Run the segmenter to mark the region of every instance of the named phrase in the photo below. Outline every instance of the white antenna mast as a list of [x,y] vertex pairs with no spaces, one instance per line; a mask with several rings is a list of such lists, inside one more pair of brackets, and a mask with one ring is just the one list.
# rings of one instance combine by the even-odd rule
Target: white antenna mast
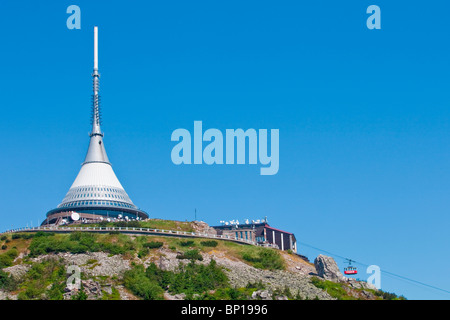
[[98,28],[96,25],[94,28],[94,72],[97,71],[98,71]]
[[94,28],[94,62],[93,75],[92,73],[93,79],[93,85],[92,106],[93,110],[92,117],[92,125],[93,125],[92,129],[91,136],[95,135],[99,135],[103,136],[100,129],[100,122],[101,118],[100,111],[100,107],[99,84],[99,79],[100,75],[98,71],[98,28],[96,25]]

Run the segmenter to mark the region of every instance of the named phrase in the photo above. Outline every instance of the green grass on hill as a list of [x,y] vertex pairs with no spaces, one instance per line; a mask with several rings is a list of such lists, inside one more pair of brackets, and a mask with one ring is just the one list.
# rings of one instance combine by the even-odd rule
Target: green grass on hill
[[189,232],[193,232],[192,222],[184,222],[172,220],[153,219],[149,219],[144,221],[133,221],[125,222],[127,221],[111,222],[103,221],[98,223],[94,223],[85,225],[73,224],[60,226],[63,227],[111,227],[124,227],[147,228],[165,230],[182,231]]
[[365,289],[360,289],[350,288],[347,284],[333,282],[328,280],[325,280],[315,277],[311,279],[312,284],[319,288],[324,290],[331,296],[339,300],[359,300],[355,296],[350,294],[350,291],[354,291],[358,292],[365,291],[373,293],[377,300],[405,300],[404,296],[397,296],[396,294],[385,292],[381,290]]
[[[22,251],[29,250],[28,257],[34,257],[50,253],[67,252],[74,253],[98,252],[103,251],[113,255],[118,254],[127,254],[131,256],[137,253],[139,258],[144,258],[150,254],[151,250],[156,250],[164,245],[175,252],[181,252],[180,257],[181,258],[201,260],[200,252],[208,252],[212,250],[219,252],[224,252],[228,256],[236,258],[249,264],[257,268],[272,270],[281,270],[285,269],[284,262],[279,252],[274,249],[244,245],[223,240],[206,240],[202,238],[193,238],[189,239],[174,237],[152,236],[131,236],[124,234],[113,232],[106,234],[99,234],[91,232],[87,232],[77,231],[69,234],[49,233],[40,231],[36,233],[21,233],[13,234],[10,244],[15,245],[21,245]],[[2,257],[4,254],[0,256],[0,264]]]
[[[185,293],[188,299],[203,299],[207,300],[222,299],[236,300],[241,299],[249,299],[254,291],[263,288],[262,284],[258,285],[252,284],[244,288],[231,288],[223,268],[217,266],[214,260],[207,265],[199,263],[202,259],[201,252],[238,259],[257,268],[271,270],[282,270],[286,268],[284,260],[278,250],[241,244],[224,240],[209,240],[202,238],[187,238],[142,235],[134,236],[114,232],[101,234],[91,232],[77,231],[70,233],[41,232],[31,233],[19,233],[1,236],[0,241],[6,248],[0,250],[0,289],[18,293],[18,299],[62,299],[67,276],[61,260],[52,259],[34,263],[30,258],[50,253],[67,252],[73,253],[106,252],[112,255],[119,254],[133,262],[132,270],[126,272],[123,278],[113,280],[115,284],[123,285],[141,299],[161,299],[165,290],[172,294]],[[177,252],[177,258],[190,260],[188,264],[182,264],[174,271],[162,271],[152,264],[146,268],[142,265],[142,261],[134,258],[146,259],[150,256],[156,257],[164,253],[157,251],[162,247]],[[313,285],[328,292],[332,297],[343,300],[357,299],[359,289],[351,288],[345,285],[313,277],[311,281]],[[31,269],[21,281],[16,281],[7,273],[1,270],[18,263],[31,264]],[[381,291],[364,289],[374,294],[377,299],[391,300],[405,299],[394,294]],[[147,227],[174,229],[173,222],[151,221]],[[115,300],[121,298],[115,287],[110,294],[103,293],[102,299]],[[299,292],[295,295],[286,288],[278,291],[290,299],[302,299]],[[89,260],[86,265],[94,267],[99,261]],[[86,296],[81,293],[75,299],[86,299]],[[17,259],[20,253],[26,253],[21,259]]]

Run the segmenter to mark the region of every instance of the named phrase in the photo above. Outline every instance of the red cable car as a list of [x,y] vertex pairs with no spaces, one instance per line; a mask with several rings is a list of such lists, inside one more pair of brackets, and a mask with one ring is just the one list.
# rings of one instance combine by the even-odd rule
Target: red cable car
[[346,259],[348,262],[348,266],[344,268],[344,274],[349,275],[357,274],[358,273],[357,268],[351,265],[352,260],[348,259]]
[[344,268],[344,274],[357,274],[357,268],[355,267],[349,266],[351,267],[348,267]]

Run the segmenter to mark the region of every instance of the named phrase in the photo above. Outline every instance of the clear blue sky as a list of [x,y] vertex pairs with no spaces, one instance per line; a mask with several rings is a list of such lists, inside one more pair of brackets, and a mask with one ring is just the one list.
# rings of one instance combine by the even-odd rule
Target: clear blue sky
[[[215,226],[220,220],[268,218],[271,226],[295,233],[298,241],[441,288],[450,290],[449,265],[450,187],[450,26],[447,21],[450,3],[442,1],[262,1],[15,1],[0,1],[0,151],[1,230],[41,223],[47,211],[59,204],[78,173],[88,147],[90,119],[93,25],[99,25],[99,62],[106,150],[118,177],[134,203],[154,217],[192,221],[197,207],[197,218]],[[205,165],[175,166],[171,160],[171,132],[179,127],[192,131],[194,120],[202,120],[204,129],[280,129],[280,170],[275,176],[260,176],[259,165]],[[382,289],[404,295],[410,299],[449,299],[450,295],[382,274]],[[73,3],[81,7],[81,30],[68,30],[66,8]],[[366,8],[373,3],[381,7],[381,30],[368,30]],[[299,252],[313,260],[321,252],[299,244]],[[360,278],[367,278],[364,267],[360,266]],[[341,258],[335,258],[341,268],[345,266]]]

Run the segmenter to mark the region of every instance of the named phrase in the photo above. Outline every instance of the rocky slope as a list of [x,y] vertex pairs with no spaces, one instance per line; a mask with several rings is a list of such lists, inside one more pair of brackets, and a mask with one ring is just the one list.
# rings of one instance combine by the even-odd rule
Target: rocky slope
[[[289,288],[290,292],[298,298],[329,300],[343,297],[328,293],[330,284],[336,285],[343,290],[345,298],[366,299],[380,299],[374,287],[364,282],[360,282],[343,277],[333,259],[322,255],[315,260],[315,264],[311,264],[294,254],[278,251],[284,263],[284,270],[266,270],[255,267],[221,247],[201,251],[202,260],[195,263],[208,265],[212,258],[223,269],[229,280],[229,286],[233,288],[244,288],[250,283],[257,283],[262,284],[263,289],[256,290],[251,294],[251,299],[289,299],[282,293],[284,289]],[[84,298],[93,300],[105,298],[126,300],[139,299],[126,288],[121,280],[125,271],[132,269],[134,265],[140,264],[146,267],[153,263],[161,270],[172,271],[176,270],[180,263],[189,264],[189,259],[179,259],[180,252],[166,243],[161,248],[151,250],[142,258],[136,251],[132,254],[112,254],[104,252],[89,252],[76,254],[67,252],[51,253],[30,258],[28,248],[22,248],[20,253],[15,259],[12,265],[2,269],[19,283],[29,274],[33,264],[48,261],[57,261],[66,268],[70,266],[77,266],[81,273],[81,281]],[[0,299],[18,299],[21,290],[26,290],[20,287],[10,291],[0,288]],[[81,293],[67,285],[64,289],[64,299],[71,299]],[[166,291],[163,297],[168,300],[185,299],[185,294],[172,295]],[[130,236],[130,241],[134,241],[136,237]],[[39,299],[48,299],[43,294]],[[50,282],[47,289],[51,288]]]

